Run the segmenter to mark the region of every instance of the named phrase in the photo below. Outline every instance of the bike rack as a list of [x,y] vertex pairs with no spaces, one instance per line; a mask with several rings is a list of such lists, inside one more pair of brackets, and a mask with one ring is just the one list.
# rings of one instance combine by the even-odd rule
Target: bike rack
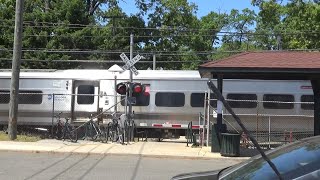
[[[141,133],[136,131],[136,128],[135,123],[133,118],[129,121],[127,116],[124,120],[124,127],[117,127],[120,125],[118,124],[113,124],[115,119],[119,124],[119,121],[118,117],[112,117],[113,121],[111,123],[107,124],[107,127],[101,127],[99,123],[101,120],[102,115],[106,113],[112,108],[116,106],[124,100],[123,98],[122,100],[118,102],[112,106],[107,109],[103,111],[100,108],[98,114],[94,116],[92,115],[90,116],[88,121],[84,122],[74,129],[75,132],[78,133],[80,128],[85,128],[84,130],[84,134],[83,139],[87,139],[90,138],[90,139],[95,141],[100,136],[100,140],[104,140],[101,142],[107,142],[111,139],[114,143],[114,139],[109,136],[111,132],[112,131],[114,131],[112,133],[116,132],[117,139],[121,144],[125,144],[126,140],[128,144],[130,141],[134,141],[134,137],[135,133]],[[111,129],[111,125],[116,125],[117,130],[112,130]]]
[[192,147],[199,146],[199,143],[197,143],[197,135],[199,138],[199,142],[201,138],[200,135],[202,134],[197,133],[199,134],[194,133],[192,127],[192,122],[191,120],[188,124],[188,126],[186,135],[187,143],[187,147],[189,147],[189,144],[192,144]]
[[193,141],[192,126],[192,122],[191,120],[188,124],[188,126],[186,135],[187,143],[187,147],[189,147],[189,142],[190,144],[194,142],[191,141]]

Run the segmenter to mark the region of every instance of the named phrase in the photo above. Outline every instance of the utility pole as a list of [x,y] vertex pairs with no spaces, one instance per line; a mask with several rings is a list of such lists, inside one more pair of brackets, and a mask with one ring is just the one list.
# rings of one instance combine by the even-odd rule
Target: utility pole
[[117,19],[121,19],[125,17],[123,16],[103,16],[103,18],[110,19],[112,19],[112,31],[113,37],[115,34],[115,20]]
[[282,49],[282,38],[280,34],[278,35],[277,36],[277,48],[280,52]]
[[157,55],[153,54],[153,70],[156,70],[156,56]]
[[45,0],[45,12],[48,13],[50,8],[50,0]]
[[16,0],[15,19],[14,43],[13,53],[12,68],[12,74],[10,92],[9,114],[8,133],[10,139],[13,140],[17,138],[17,127],[18,107],[19,84],[19,77],[21,60],[22,50],[21,52],[22,46],[22,41],[23,19],[23,14],[24,0]]

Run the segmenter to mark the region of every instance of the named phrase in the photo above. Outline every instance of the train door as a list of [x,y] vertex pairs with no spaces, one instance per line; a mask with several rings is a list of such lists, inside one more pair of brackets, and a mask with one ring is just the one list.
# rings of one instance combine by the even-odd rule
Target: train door
[[99,81],[91,81],[77,80],[73,82],[73,94],[74,94],[72,98],[73,100],[71,110],[72,108],[72,119],[86,118],[91,114],[96,114],[98,111],[99,103],[99,99],[98,95],[99,91]]

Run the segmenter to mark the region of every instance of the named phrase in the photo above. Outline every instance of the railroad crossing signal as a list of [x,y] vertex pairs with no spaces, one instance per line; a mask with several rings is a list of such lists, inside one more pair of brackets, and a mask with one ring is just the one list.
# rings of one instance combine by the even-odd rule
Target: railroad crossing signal
[[116,92],[119,94],[123,95],[127,94],[128,91],[129,93],[129,89],[131,89],[133,94],[134,95],[138,95],[143,93],[145,89],[145,86],[140,83],[135,83],[137,82],[132,83],[126,82],[127,83],[121,82],[123,83],[118,83],[116,87]]
[[132,72],[136,75],[140,74],[139,73],[138,71],[134,66],[134,64],[139,61],[139,60],[143,58],[143,57],[139,55],[135,56],[132,60],[129,60],[129,59],[123,52],[120,56],[120,57],[125,63],[125,65],[121,68],[125,70],[130,70]]
[[129,82],[123,83],[124,82],[117,84],[116,88],[116,92],[119,94],[124,95],[128,95],[127,93],[131,92],[128,90],[131,89],[132,95],[132,97],[128,96],[130,97],[127,96],[127,102],[132,105],[136,104],[136,96],[138,96],[144,92],[145,90],[145,86],[140,83],[131,83]]

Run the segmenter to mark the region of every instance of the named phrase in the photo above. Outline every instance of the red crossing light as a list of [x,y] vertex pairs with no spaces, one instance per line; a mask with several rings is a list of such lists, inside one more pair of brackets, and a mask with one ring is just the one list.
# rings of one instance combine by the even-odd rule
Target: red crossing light
[[127,90],[126,84],[122,83],[118,83],[120,84],[117,84],[116,88],[116,92],[119,94],[124,95],[126,94]]
[[132,85],[132,89],[133,95],[143,94],[141,93],[143,93],[145,89],[144,85],[143,85],[140,83],[133,83]]
[[143,89],[142,85],[137,83],[135,84],[133,84],[132,90],[133,88],[133,93],[139,94],[142,93]]

